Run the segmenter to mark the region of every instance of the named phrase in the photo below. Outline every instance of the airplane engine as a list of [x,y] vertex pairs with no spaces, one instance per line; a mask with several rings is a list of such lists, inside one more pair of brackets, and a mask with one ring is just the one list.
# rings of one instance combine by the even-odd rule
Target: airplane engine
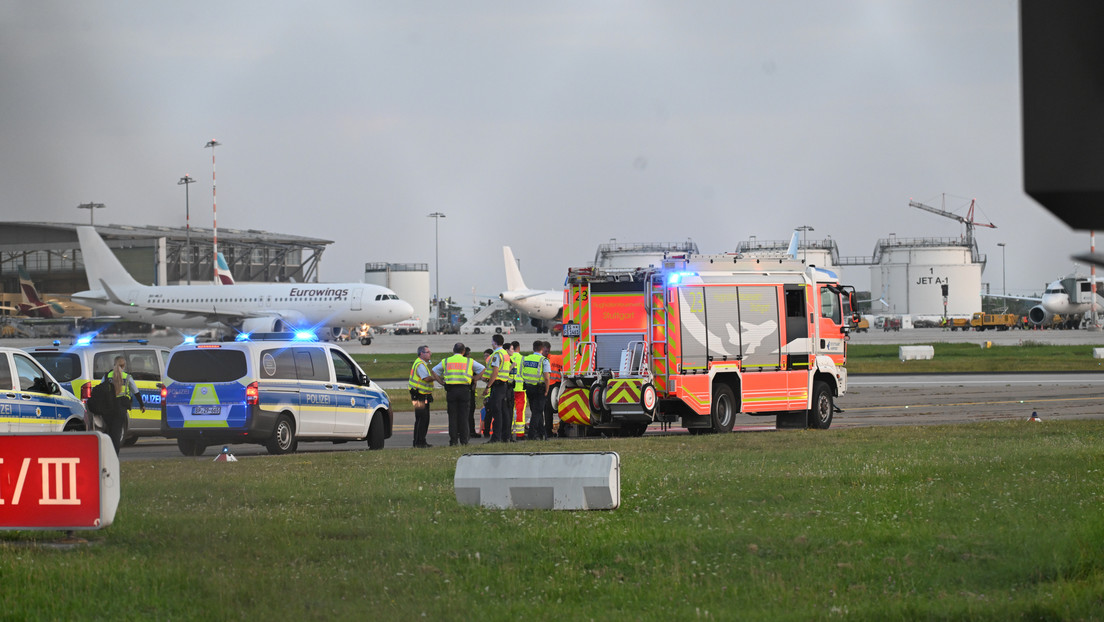
[[258,333],[289,332],[295,329],[282,319],[275,317],[263,317],[261,318],[248,318],[242,321],[241,331],[245,333]]
[[1042,305],[1037,305],[1028,310],[1028,318],[1031,323],[1035,325],[1039,325],[1050,324],[1053,314],[1048,312]]

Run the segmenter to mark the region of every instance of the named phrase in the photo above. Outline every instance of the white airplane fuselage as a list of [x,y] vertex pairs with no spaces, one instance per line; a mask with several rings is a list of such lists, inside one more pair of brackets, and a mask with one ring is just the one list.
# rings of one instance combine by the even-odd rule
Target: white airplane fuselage
[[562,311],[563,303],[563,292],[540,290],[512,290],[503,292],[499,295],[504,301],[531,317],[543,320],[551,320],[557,318]]
[[[231,318],[253,318],[276,317],[298,328],[330,326],[350,327],[366,323],[373,325],[389,324],[409,318],[413,313],[412,306],[396,297],[390,289],[363,283],[329,284],[237,283],[232,285],[193,285],[124,287],[111,290],[112,296],[103,290],[91,290],[74,294],[73,300],[105,313],[140,322],[184,328],[204,328],[235,323]],[[223,321],[211,321],[215,317],[227,319]]]

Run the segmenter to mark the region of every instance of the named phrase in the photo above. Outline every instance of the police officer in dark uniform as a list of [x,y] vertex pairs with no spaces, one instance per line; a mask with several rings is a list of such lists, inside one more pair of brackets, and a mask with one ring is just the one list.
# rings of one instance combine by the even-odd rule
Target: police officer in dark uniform
[[483,366],[466,356],[464,344],[459,342],[454,345],[453,354],[442,361],[433,370],[436,375],[443,378],[445,384],[449,427],[450,446],[467,445],[469,440],[469,405],[472,381],[483,371]]

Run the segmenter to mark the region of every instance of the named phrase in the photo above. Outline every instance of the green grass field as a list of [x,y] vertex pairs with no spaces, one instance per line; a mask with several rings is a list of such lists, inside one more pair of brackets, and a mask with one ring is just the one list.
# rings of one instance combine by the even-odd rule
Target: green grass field
[[[65,551],[42,545],[58,532],[0,532],[0,619],[332,620],[337,619],[532,619],[659,620],[716,619],[944,619],[981,620],[1098,619],[1104,616],[1104,457],[1104,420],[1037,424],[1014,422],[961,425],[553,441],[539,446],[542,451],[618,451],[622,461],[620,509],[602,512],[506,511],[458,506],[451,486],[459,447],[427,451],[339,452],[248,458],[232,464],[185,458],[122,464],[122,501],[113,526],[85,534],[90,544]],[[533,451],[522,442],[511,450]]]

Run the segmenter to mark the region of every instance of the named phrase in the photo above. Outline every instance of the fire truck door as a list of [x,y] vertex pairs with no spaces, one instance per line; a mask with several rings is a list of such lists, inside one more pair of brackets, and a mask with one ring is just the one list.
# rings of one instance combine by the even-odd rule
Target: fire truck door
[[786,344],[783,350],[786,356],[784,372],[786,376],[787,394],[790,403],[789,408],[804,408],[808,394],[811,346],[810,335],[810,320],[806,302],[806,286],[796,285],[784,285]]
[[840,295],[836,288],[821,284],[818,289],[818,295],[820,303],[820,315],[818,322],[815,348],[817,352],[831,356],[838,366],[843,364],[845,338],[843,332],[843,315]]

